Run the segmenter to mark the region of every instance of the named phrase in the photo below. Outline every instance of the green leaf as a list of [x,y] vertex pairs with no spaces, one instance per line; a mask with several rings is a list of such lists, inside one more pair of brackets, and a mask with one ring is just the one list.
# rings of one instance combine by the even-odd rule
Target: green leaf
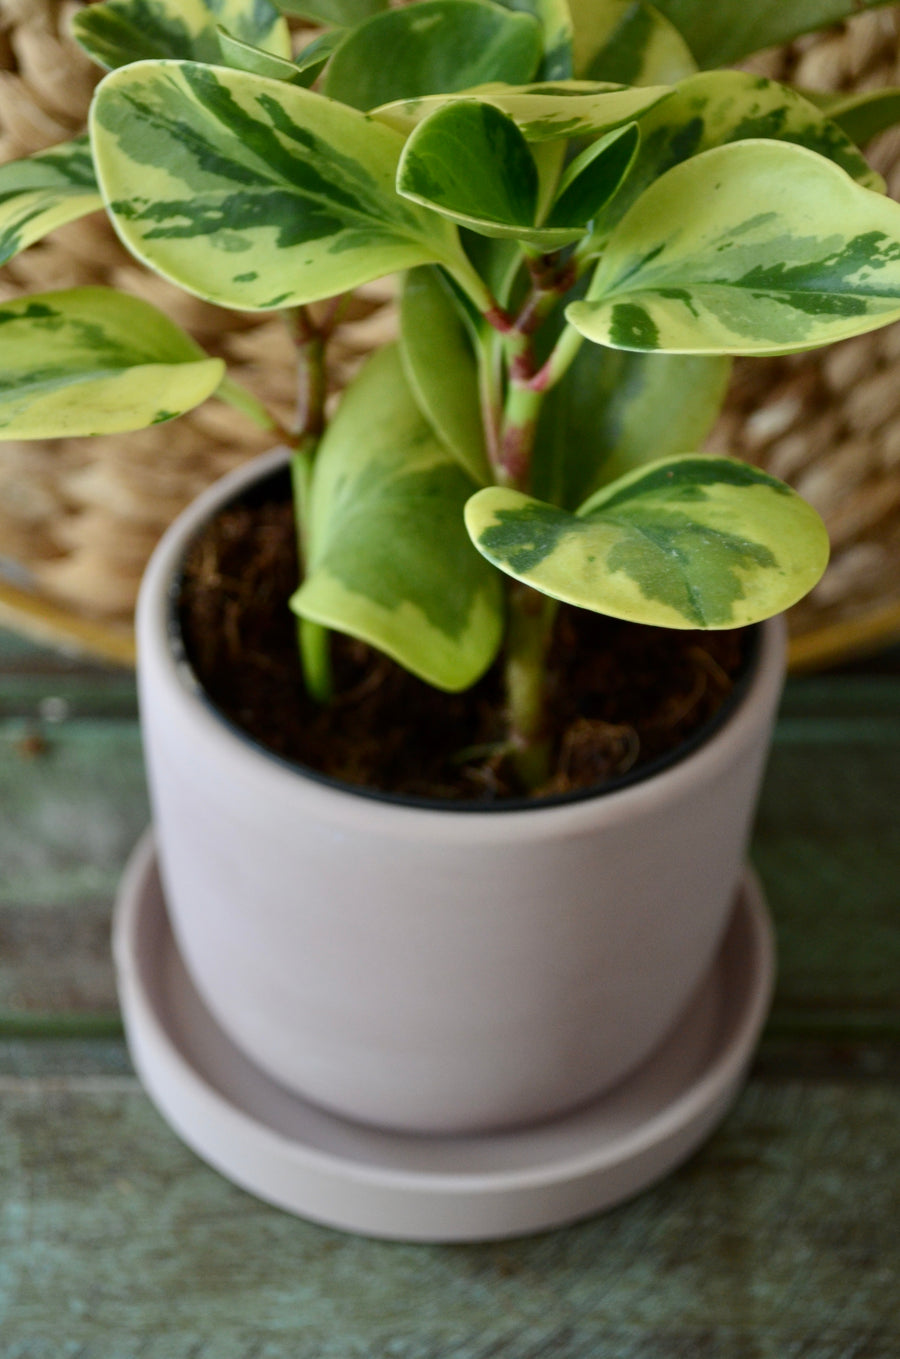
[[84,136],[22,160],[9,162],[0,167],[0,264],[5,263],[17,253],[59,227],[103,206],[95,178],[88,139]]
[[0,305],[0,439],[31,439],[107,434],[140,429],[175,417],[201,403],[216,390],[225,372],[222,360],[209,358],[194,341],[150,304],[106,288],[86,287],[34,295]]
[[531,14],[510,11],[484,0],[424,0],[414,5],[377,15],[355,28],[337,50],[324,77],[324,94],[363,111],[393,101],[466,90],[492,80],[516,84],[532,79],[542,55],[541,28]]
[[751,0],[714,0],[655,0],[656,7],[669,18],[685,39],[701,67],[707,68],[731,64],[756,51],[788,42],[796,36],[835,24],[860,11],[886,5],[890,0]]
[[278,0],[278,7],[285,14],[298,16],[317,22],[345,27],[353,27],[374,15],[387,9],[389,0]]
[[401,350],[406,378],[421,410],[436,432],[477,484],[490,480],[481,418],[477,364],[467,329],[447,288],[434,268],[423,267],[409,272],[405,281],[400,309]]
[[459,100],[473,100],[491,105],[509,115],[529,142],[602,134],[631,121],[672,92],[666,86],[626,89],[596,82],[567,81],[544,85],[527,85],[516,88],[495,84],[479,86],[456,96],[444,95],[395,102],[375,109],[372,116],[406,134],[437,110]]
[[536,497],[573,510],[601,486],[624,474],[657,459],[701,447],[718,416],[727,387],[732,362],[727,357],[632,353],[584,344],[561,382],[549,391],[540,415],[533,463],[533,490]]
[[261,48],[238,39],[221,27],[217,30],[223,61],[231,68],[293,84],[298,84],[308,87],[328,59],[328,51],[322,53],[319,60],[313,60],[305,69],[290,60],[275,56]]
[[188,63],[147,62],[110,74],[100,86],[92,107],[92,134],[100,188],[120,236],[133,253],[168,278],[206,299],[237,308],[269,309],[329,296],[397,270],[436,260],[458,265],[463,256],[454,227],[433,213],[425,213],[397,196],[393,183],[402,142],[398,134],[355,111],[298,87],[239,72]]
[[696,71],[697,65],[681,34],[653,5],[634,0],[569,0],[574,26],[573,50],[575,75],[585,79],[613,81],[632,86],[672,84]]
[[756,468],[728,459],[690,455],[657,462],[618,480],[596,495],[576,515],[511,490],[492,486],[477,493],[466,507],[466,525],[478,549],[501,570],[554,598],[618,618],[664,627],[717,629],[747,625],[782,611],[809,591],[824,571],[828,554],[827,534],[815,511],[786,486]]
[[807,100],[823,110],[857,145],[864,146],[878,134],[900,123],[900,87],[884,87],[865,91],[840,93],[812,91],[803,91],[804,96]]
[[[236,39],[269,52],[276,57],[290,59],[292,52],[290,33],[286,22],[279,12],[280,7],[267,0],[204,0],[206,7],[210,10],[215,24],[223,28]],[[178,0],[178,9],[183,8],[182,0]]]
[[594,234],[599,248],[614,225],[655,180],[676,165],[711,148],[751,139],[768,139],[801,145],[832,160],[866,187],[881,190],[885,186],[847,136],[830,118],[794,91],[775,82],[740,71],[705,72],[685,80],[639,117],[642,148],[624,187],[595,223]]
[[301,617],[349,633],[379,648],[426,681],[450,692],[465,689],[475,682],[496,656],[502,633],[502,581],[473,549],[463,526],[462,507],[475,486],[423,418],[406,382],[395,346],[377,352],[347,391],[318,451],[311,503],[311,529],[308,576],[290,603]]
[[681,353],[773,354],[800,351],[871,330],[900,317],[900,206],[858,185],[832,163],[795,145],[757,141],[716,148],[675,167],[648,189],[614,231],[584,301],[572,304],[566,313],[572,325],[589,339],[618,348]]
[[631,169],[638,151],[640,136],[637,124],[629,124],[605,135],[589,146],[570,163],[562,177],[551,209],[543,225],[547,227],[584,226],[614,197]]
[[286,23],[269,0],[254,0],[249,4],[244,0],[107,0],[79,10],[72,19],[72,34],[88,54],[102,66],[112,70],[138,60],[168,58],[214,62],[223,60],[216,28],[220,24],[235,38],[284,58],[291,56],[290,37]]
[[555,81],[571,79],[573,72],[572,38],[573,32],[571,8],[567,0],[500,0],[508,9],[529,12],[538,20],[542,29],[544,54],[535,78],[541,81]]

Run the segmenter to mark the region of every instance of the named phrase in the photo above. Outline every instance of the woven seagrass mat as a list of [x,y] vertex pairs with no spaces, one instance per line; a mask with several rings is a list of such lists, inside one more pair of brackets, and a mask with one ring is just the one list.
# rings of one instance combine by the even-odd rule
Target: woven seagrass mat
[[[140,574],[153,545],[175,514],[209,482],[271,442],[227,407],[213,400],[175,423],[135,434],[95,439],[0,443],[0,621],[49,641],[127,664],[132,656],[131,616]],[[833,544],[832,564],[812,596],[791,612],[792,659],[798,667],[831,663],[900,637],[900,343],[900,325],[806,356],[737,362],[730,398],[708,448],[748,458],[790,482],[824,514]],[[141,268],[123,250],[101,213],[60,229],[0,271],[0,300],[32,291],[86,284],[112,285],[152,301],[192,333],[207,350],[226,359],[233,373],[289,420],[294,400],[290,343],[278,318],[231,313],[191,298]],[[0,161],[21,157],[81,132],[97,70],[66,34],[78,0],[0,0]],[[858,15],[844,26],[752,59],[752,70],[811,89],[865,88],[900,83],[900,17],[895,6]],[[360,290],[338,333],[328,376],[336,393],[370,350],[394,332],[390,282]],[[869,159],[886,178],[892,196],[900,199],[900,129],[885,134],[868,148]]]

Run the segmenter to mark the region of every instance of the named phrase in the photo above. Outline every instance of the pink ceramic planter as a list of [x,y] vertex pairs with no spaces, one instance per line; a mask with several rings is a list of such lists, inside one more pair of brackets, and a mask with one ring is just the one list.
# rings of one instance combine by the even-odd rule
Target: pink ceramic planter
[[607,1090],[659,1047],[708,973],[731,914],[783,674],[785,630],[777,620],[764,625],[762,649],[749,690],[726,723],[690,754],[652,777],[594,798],[518,810],[467,811],[399,805],[324,785],[261,751],[228,727],[207,705],[169,645],[170,592],[188,542],[215,509],[283,459],[275,452],[227,477],[193,504],[166,533],[147,571],[138,611],[139,675],[145,746],[162,877],[175,938],[193,981],[221,1028],[257,1066],[300,1095],[349,1118],[408,1131],[454,1132],[513,1127],[552,1117]]

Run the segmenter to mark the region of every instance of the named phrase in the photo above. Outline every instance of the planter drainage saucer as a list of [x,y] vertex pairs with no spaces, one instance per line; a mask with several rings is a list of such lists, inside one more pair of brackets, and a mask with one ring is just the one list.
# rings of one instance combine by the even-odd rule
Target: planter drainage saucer
[[427,1136],[378,1130],[337,1117],[293,1095],[255,1067],[220,1030],[197,995],[175,946],[158,877],[150,834],[135,849],[120,889],[113,931],[120,997],[131,1056],[148,1093],[177,1134],[210,1165],[259,1198],[320,1223],[381,1238],[426,1241],[468,1241],[526,1234],[575,1221],[630,1197],[685,1159],[715,1127],[736,1095],[768,1010],[774,967],[771,927],[757,882],[748,871],[740,887],[730,924],[713,968],[678,1025],[652,1057],[613,1090],[575,1112],[534,1127],[477,1136]]

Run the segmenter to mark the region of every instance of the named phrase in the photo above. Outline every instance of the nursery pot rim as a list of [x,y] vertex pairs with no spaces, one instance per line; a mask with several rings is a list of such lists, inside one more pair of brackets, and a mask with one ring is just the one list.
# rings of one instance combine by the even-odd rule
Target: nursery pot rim
[[138,628],[138,637],[153,631],[164,643],[155,658],[159,673],[181,705],[193,709],[193,716],[211,739],[227,737],[241,747],[245,754],[295,785],[298,779],[339,808],[369,813],[423,818],[448,824],[465,820],[474,828],[482,812],[497,826],[518,820],[534,831],[536,818],[553,818],[599,800],[627,815],[627,805],[653,783],[663,797],[672,776],[692,761],[723,758],[722,747],[747,715],[748,701],[765,668],[771,683],[780,687],[786,630],[781,616],[747,627],[751,644],[744,668],[716,713],[671,751],[604,783],[538,798],[517,797],[495,802],[428,798],[346,782],[271,751],[219,710],[209,697],[186,656],[177,610],[185,557],[193,540],[215,513],[253,484],[287,467],[291,451],[281,445],[239,466],[202,491],[167,529],[159,541],[145,572],[137,608],[146,626]]

